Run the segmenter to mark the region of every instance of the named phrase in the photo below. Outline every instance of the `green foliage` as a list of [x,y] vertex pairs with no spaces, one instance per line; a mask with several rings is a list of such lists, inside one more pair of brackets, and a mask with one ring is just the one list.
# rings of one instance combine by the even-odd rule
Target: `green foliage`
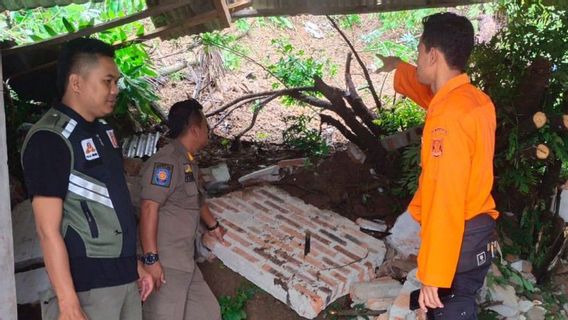
[[[106,0],[99,3],[73,4],[63,7],[39,8],[32,10],[25,10],[6,12],[6,15],[0,15],[0,27],[3,31],[0,34],[0,40],[6,40],[10,39],[20,44],[38,41],[62,34],[75,31],[97,24],[103,23],[113,19],[144,10],[146,6],[145,1],[141,0],[125,1]],[[119,28],[130,34],[130,30],[134,29],[134,35],[138,31],[143,30],[142,23],[135,22]]]
[[362,23],[361,16],[356,14],[351,14],[353,15],[345,15],[339,16],[339,24],[342,29],[352,29],[356,26],[360,26]]
[[284,118],[287,128],[283,133],[283,139],[285,144],[293,148],[305,152],[310,157],[323,157],[328,155],[330,150],[325,141],[317,130],[309,128],[309,124],[312,118],[304,115],[298,116],[289,116]]
[[405,147],[402,152],[401,161],[401,174],[396,180],[394,188],[392,190],[393,194],[399,197],[407,197],[413,195],[416,191],[418,187],[418,182],[421,170],[419,165],[420,163],[420,144],[416,144]]
[[[553,131],[548,125],[526,136],[520,136],[515,108],[515,101],[520,93],[519,86],[527,68],[537,57],[544,57],[552,63],[552,76],[542,100],[542,110],[551,118],[562,114],[568,88],[568,14],[564,11],[542,5],[539,0],[525,1],[501,1],[499,10],[501,15],[507,17],[507,27],[499,32],[489,43],[480,45],[475,49],[471,60],[473,64],[470,71],[473,80],[491,97],[497,108],[497,123],[504,128],[511,128],[504,137],[498,135],[497,140],[506,139],[506,147],[495,154],[496,190],[505,195],[504,200],[498,203],[502,211],[513,210],[520,214],[520,224],[511,226],[502,222],[502,232],[513,240],[513,245],[504,247],[503,250],[531,260],[536,269],[542,268],[551,247],[553,227],[546,217],[549,199],[538,199],[542,188],[552,186],[540,186],[545,173],[553,162],[560,161],[564,170],[562,174],[566,177],[568,165],[568,136]],[[545,143],[552,151],[551,161],[538,162],[527,157],[525,151],[540,143]],[[517,194],[515,200],[505,201]]]
[[256,287],[239,287],[235,296],[224,296],[220,297],[219,302],[221,308],[221,312],[223,320],[242,320],[247,318],[247,315],[245,311],[246,303],[260,290]]
[[248,19],[239,19],[235,21],[235,25],[237,26],[237,29],[243,32],[248,32],[251,28],[251,24],[250,24]]
[[222,54],[224,66],[230,70],[234,71],[239,69],[242,63],[242,56],[246,54],[247,50],[237,43],[237,37],[233,34],[225,34],[218,31],[201,33],[199,36],[200,40],[204,46],[205,50],[210,50],[214,48],[222,50]]
[[[268,66],[268,70],[281,82],[276,82],[272,85],[274,89],[280,88],[282,83],[289,87],[314,86],[314,77],[319,77],[323,79],[324,75],[335,76],[338,67],[328,59],[317,60],[312,57],[306,57],[304,50],[297,50],[291,45],[287,39],[275,39],[271,42],[277,49],[281,57],[277,62]],[[295,100],[289,97],[284,97],[282,100],[286,106],[296,104]]]
[[[395,100],[394,105],[390,108],[384,108],[379,111],[378,118],[373,122],[382,129],[389,135],[414,127],[422,125],[424,122],[426,111],[409,99],[405,98]],[[393,98],[385,96],[382,100],[384,106],[392,105],[393,103]]]
[[279,28],[284,29],[294,30],[295,29],[293,24],[288,17],[282,16],[274,16],[268,18],[271,23]]

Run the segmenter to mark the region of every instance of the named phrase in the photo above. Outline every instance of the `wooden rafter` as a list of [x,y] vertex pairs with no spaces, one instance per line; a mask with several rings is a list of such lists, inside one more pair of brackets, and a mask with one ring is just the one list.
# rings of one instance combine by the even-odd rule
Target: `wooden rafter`
[[229,9],[227,5],[226,0],[213,0],[213,2],[217,11],[217,14],[221,24],[223,28],[229,27],[231,23],[231,15],[229,11]]
[[34,49],[56,45],[81,37],[87,36],[106,30],[123,25],[149,17],[161,14],[168,11],[174,10],[181,7],[189,5],[192,2],[189,0],[177,2],[162,6],[153,7],[137,13],[121,18],[117,19],[95,26],[79,30],[75,32],[57,36],[55,37],[30,44],[22,45],[2,50],[2,55],[7,56],[12,54],[16,54],[24,52],[33,48]]

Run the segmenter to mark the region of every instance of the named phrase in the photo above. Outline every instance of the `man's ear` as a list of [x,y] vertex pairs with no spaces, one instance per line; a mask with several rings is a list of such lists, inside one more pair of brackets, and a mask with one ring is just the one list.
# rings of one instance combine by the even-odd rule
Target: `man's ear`
[[81,79],[80,75],[73,73],[69,75],[68,87],[71,91],[75,93],[79,93],[81,90]]
[[436,48],[432,47],[430,50],[430,52],[428,54],[428,61],[430,65],[434,65],[435,64],[439,61],[441,52]]

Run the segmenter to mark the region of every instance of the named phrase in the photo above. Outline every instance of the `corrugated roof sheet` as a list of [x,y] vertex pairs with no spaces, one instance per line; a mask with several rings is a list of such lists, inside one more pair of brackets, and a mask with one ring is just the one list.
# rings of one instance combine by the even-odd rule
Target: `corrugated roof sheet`
[[71,4],[83,4],[89,2],[101,2],[105,0],[0,0],[0,12],[7,10],[10,11],[15,11],[23,9],[33,9],[41,7],[45,8],[55,6],[65,6]]

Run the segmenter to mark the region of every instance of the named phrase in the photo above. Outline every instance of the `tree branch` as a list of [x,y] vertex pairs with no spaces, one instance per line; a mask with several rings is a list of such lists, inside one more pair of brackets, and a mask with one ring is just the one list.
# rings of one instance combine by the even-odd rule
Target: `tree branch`
[[350,51],[347,56],[345,76],[346,85],[348,89],[348,94],[346,95],[346,99],[353,109],[355,113],[363,122],[367,127],[376,137],[380,137],[383,133],[381,129],[376,125],[374,124],[374,120],[377,118],[376,115],[369,111],[369,110],[358,93],[354,83],[350,72],[351,70],[352,53]]
[[355,56],[358,62],[361,67],[365,77],[369,85],[370,90],[376,105],[377,109],[381,109],[381,103],[373,84],[367,69],[364,63],[352,44],[337,24],[334,19],[329,16],[326,16],[334,28],[338,31],[341,36],[345,41]]
[[235,99],[232,101],[224,105],[220,108],[205,115],[208,117],[213,116],[219,114],[228,109],[232,106],[242,101],[247,100],[252,98],[256,98],[275,95],[279,96],[288,95],[292,96],[292,94],[307,91],[314,91],[318,90],[314,87],[300,87],[296,88],[288,88],[280,90],[272,91],[267,91],[245,95]]
[[345,126],[339,121],[328,115],[323,114],[319,114],[321,122],[332,126],[336,128],[340,131],[342,135],[355,144],[361,148],[361,143],[355,134],[354,134]]
[[280,96],[281,95],[275,94],[273,94],[259,103],[259,105],[255,108],[252,119],[250,125],[238,134],[235,137],[236,140],[240,140],[241,137],[253,128],[257,120],[259,114],[262,109],[270,102]]

